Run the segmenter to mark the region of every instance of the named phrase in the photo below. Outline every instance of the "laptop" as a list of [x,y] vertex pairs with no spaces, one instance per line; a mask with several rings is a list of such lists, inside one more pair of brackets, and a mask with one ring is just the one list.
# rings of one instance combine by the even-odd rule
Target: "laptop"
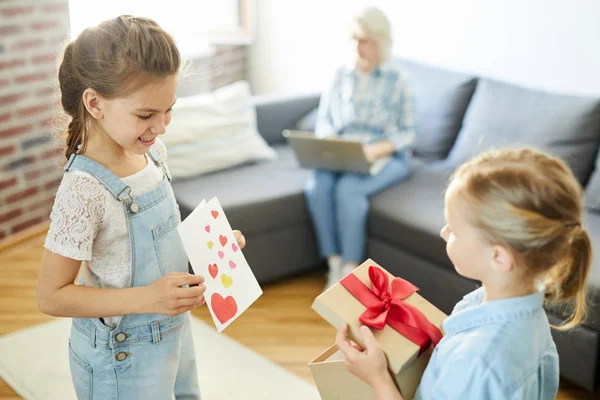
[[323,138],[318,138],[311,132],[288,130],[284,130],[283,135],[292,147],[301,166],[305,168],[316,169],[326,169],[341,172],[351,172],[368,175],[376,175],[386,166],[391,157],[380,159],[372,163],[368,161],[363,149],[364,142],[360,140],[349,140],[338,136],[334,136]]

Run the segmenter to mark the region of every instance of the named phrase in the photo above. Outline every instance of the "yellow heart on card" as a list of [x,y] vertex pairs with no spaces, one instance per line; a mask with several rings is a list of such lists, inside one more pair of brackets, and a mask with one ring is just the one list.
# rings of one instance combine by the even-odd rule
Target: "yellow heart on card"
[[221,277],[221,281],[223,285],[225,288],[229,288],[232,285],[233,281],[231,277],[226,275],[227,274],[222,274]]
[[213,243],[214,242],[211,241],[207,242],[207,247],[208,245],[209,250],[213,248]]

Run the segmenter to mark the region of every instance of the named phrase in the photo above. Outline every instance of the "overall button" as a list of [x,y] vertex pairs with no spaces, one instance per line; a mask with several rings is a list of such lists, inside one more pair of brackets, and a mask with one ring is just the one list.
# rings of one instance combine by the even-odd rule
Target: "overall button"
[[115,357],[117,361],[122,361],[126,359],[127,357],[127,353],[123,352],[118,352]]
[[139,207],[137,203],[133,202],[134,203],[131,203],[129,207],[132,212],[134,213],[138,213],[139,209]]
[[127,337],[127,335],[125,333],[121,332],[115,335],[115,340],[120,343],[125,341]]

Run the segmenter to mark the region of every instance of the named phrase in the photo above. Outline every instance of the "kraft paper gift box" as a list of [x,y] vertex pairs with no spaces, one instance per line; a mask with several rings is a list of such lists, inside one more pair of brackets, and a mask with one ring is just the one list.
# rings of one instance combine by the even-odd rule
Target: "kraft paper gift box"
[[[359,333],[360,326],[365,325],[370,326],[375,337],[387,357],[389,370],[404,398],[409,399],[413,397],[433,350],[433,344],[437,344],[442,336],[442,324],[447,316],[417,293],[417,288],[409,282],[393,276],[375,262],[369,259],[341,281],[315,299],[312,308],[338,330],[344,324],[349,324],[349,338],[364,348],[364,344]],[[309,364],[313,376],[323,400],[375,399],[374,393],[370,387],[347,370],[341,353],[334,344]]]

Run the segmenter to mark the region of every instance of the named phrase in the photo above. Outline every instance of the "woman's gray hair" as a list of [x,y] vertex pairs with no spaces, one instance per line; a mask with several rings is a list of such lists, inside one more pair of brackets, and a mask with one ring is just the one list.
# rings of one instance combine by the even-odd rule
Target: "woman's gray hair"
[[350,35],[357,38],[362,38],[371,39],[377,42],[380,50],[381,61],[385,61],[390,57],[392,45],[391,28],[390,22],[386,15],[379,8],[373,7],[368,7],[359,11],[353,15],[349,28]]

